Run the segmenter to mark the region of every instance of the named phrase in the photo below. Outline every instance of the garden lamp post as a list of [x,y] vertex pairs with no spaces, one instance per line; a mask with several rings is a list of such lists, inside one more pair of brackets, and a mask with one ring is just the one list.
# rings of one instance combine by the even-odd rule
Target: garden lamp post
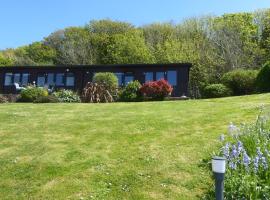
[[226,166],[226,159],[223,157],[213,157],[212,160],[212,170],[214,174],[215,180],[215,192],[216,200],[223,200],[224,198],[223,194],[224,188],[224,181]]

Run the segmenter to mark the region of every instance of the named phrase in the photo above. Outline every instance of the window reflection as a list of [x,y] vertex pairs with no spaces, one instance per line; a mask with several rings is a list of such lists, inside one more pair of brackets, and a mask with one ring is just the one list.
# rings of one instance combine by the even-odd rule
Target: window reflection
[[168,71],[167,75],[167,79],[170,85],[171,84],[172,86],[176,86],[177,84],[177,72],[175,71]]
[[165,73],[163,72],[156,72],[156,80],[165,79]]
[[6,73],[5,76],[5,81],[4,85],[6,86],[10,86],[14,83],[12,83],[12,78],[13,74],[11,73]]
[[59,86],[64,86],[64,73],[57,73],[56,76],[56,85]]
[[22,76],[22,85],[27,85],[29,82],[29,74],[27,73],[23,73]]
[[145,82],[153,81],[153,72],[146,72],[145,75]]
[[74,74],[72,73],[67,73],[66,80],[66,86],[74,86]]

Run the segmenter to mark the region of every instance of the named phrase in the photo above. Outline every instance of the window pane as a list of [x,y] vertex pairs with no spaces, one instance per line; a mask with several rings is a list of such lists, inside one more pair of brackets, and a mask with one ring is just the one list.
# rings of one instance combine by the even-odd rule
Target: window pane
[[45,75],[38,75],[37,82],[37,86],[39,87],[43,87],[45,84]]
[[28,73],[24,73],[23,75],[22,73],[22,85],[27,85],[29,82],[29,74]]
[[49,73],[47,76],[47,83],[50,87],[51,86],[55,84],[54,81],[54,74],[53,73]]
[[60,73],[56,74],[56,85],[59,86],[64,86],[64,73]]
[[122,86],[123,82],[123,73],[115,73],[116,76],[118,80],[118,86]]
[[134,77],[132,76],[125,76],[125,85],[129,84],[128,83],[133,81],[134,79]]
[[20,84],[20,79],[21,75],[19,73],[15,73],[17,74],[14,74],[14,81],[12,82]]
[[175,71],[168,71],[167,75],[167,79],[170,85],[171,84],[172,86],[176,86],[177,84],[177,72]]
[[72,73],[68,73],[66,79],[66,86],[74,86],[74,82],[75,78],[74,80],[74,74]]
[[146,72],[145,75],[145,82],[153,81],[153,72]]
[[5,86],[11,86],[12,84],[12,75],[14,74],[10,73],[6,73],[5,76]]
[[164,72],[156,72],[156,80],[164,79],[165,75],[164,77]]

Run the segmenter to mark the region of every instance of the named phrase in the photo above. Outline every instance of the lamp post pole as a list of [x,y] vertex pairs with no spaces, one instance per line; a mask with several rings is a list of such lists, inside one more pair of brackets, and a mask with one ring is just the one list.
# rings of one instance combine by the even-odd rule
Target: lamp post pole
[[216,200],[223,200],[224,198],[223,192],[224,190],[224,181],[226,166],[226,159],[223,157],[213,157],[212,160],[212,170],[214,174],[215,180],[215,194]]

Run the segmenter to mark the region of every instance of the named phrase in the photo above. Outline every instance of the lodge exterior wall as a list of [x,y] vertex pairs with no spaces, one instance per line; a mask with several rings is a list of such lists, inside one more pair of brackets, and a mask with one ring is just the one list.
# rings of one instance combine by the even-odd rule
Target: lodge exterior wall
[[33,84],[33,82],[37,83],[38,76],[45,74],[45,76],[51,73],[55,74],[60,73],[65,74],[74,74],[74,86],[70,87],[65,86],[55,87],[60,88],[72,89],[76,91],[81,92],[85,85],[92,80],[94,73],[100,72],[104,72],[121,73],[124,79],[127,76],[132,77],[142,83],[146,82],[145,81],[145,72],[153,72],[153,79],[156,80],[157,72],[164,72],[164,78],[167,79],[167,71],[175,71],[177,74],[177,83],[174,89],[174,92],[172,96],[178,97],[184,94],[188,96],[189,71],[192,65],[188,63],[176,63],[172,64],[131,64],[123,65],[125,64],[117,65],[76,65],[54,66],[14,66],[0,67],[0,93],[7,94],[16,92],[14,85],[5,86],[5,73],[21,74],[26,73],[30,74],[28,82]]

